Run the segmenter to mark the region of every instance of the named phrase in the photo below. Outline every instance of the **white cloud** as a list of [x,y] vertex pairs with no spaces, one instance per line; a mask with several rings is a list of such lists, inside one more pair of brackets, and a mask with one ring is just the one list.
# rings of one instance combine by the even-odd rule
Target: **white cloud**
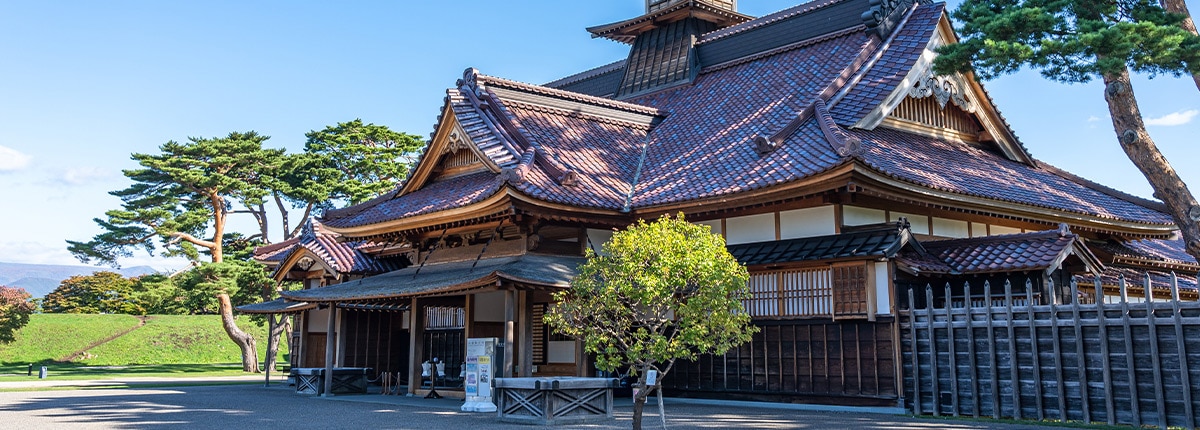
[[22,153],[14,149],[3,146],[0,146],[0,172],[20,170],[27,167],[32,157]]
[[1100,121],[1100,118],[1098,116],[1092,115],[1087,118],[1087,122],[1091,123],[1092,122],[1096,122]]
[[64,183],[70,185],[82,185],[109,178],[114,176],[113,172],[108,170],[95,167],[83,167],[81,168],[74,168],[68,169],[63,173],[59,179]]
[[1145,120],[1145,124],[1152,126],[1177,126],[1187,124],[1195,117],[1200,114],[1200,110],[1189,110],[1171,113],[1157,118],[1150,118]]
[[[76,266],[87,265],[82,263],[67,251],[67,245],[65,241],[58,244],[44,242],[22,241],[0,241],[0,262],[31,264],[42,264]],[[141,266],[149,266],[161,271],[172,272],[188,267],[188,260],[181,258],[165,258],[160,256],[152,257],[141,251],[136,251],[132,257],[118,259],[122,268]],[[104,266],[99,269],[112,270],[108,266]]]

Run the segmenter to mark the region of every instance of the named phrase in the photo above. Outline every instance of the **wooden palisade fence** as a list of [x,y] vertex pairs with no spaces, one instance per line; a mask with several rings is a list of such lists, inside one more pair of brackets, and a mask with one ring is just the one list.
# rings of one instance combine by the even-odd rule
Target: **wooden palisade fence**
[[[905,405],[918,414],[1005,418],[1197,428],[1197,398],[1200,388],[1200,302],[1180,302],[1178,282],[1172,276],[1170,300],[1155,302],[1149,279],[1144,281],[1145,303],[1130,303],[1123,279],[1120,303],[1078,304],[1078,285],[1071,281],[1072,304],[1023,306],[1035,302],[1028,283],[1023,297],[1014,297],[1012,285],[1008,281],[993,300],[991,285],[985,285],[984,301],[945,299],[935,304],[932,286],[926,288],[924,306],[901,312],[901,337],[904,372]],[[908,290],[908,303],[914,308],[914,291]],[[951,297],[951,285],[945,286],[945,298]],[[962,292],[970,298],[969,285]],[[1098,277],[1094,285],[1103,285]]]

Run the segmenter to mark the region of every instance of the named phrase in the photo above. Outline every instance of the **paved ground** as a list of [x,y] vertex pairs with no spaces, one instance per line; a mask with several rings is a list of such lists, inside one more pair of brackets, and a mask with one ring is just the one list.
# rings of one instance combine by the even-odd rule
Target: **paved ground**
[[[0,392],[0,427],[26,430],[71,428],[78,429],[252,428],[261,429],[354,428],[389,429],[537,429],[531,426],[499,423],[493,414],[471,414],[458,412],[459,400],[431,400],[393,396],[366,395],[325,398],[300,396],[286,386],[277,384],[269,388],[255,384],[166,388],[88,389],[26,392]],[[732,428],[787,429],[999,429],[1038,428],[1030,425],[1006,425],[964,420],[936,420],[887,415],[819,412],[687,404],[667,404],[668,425],[672,429],[721,429]],[[619,399],[616,420],[600,424],[559,427],[585,429],[626,429],[630,427],[631,411],[626,399]],[[645,423],[647,429],[661,428],[655,407],[649,407]]]

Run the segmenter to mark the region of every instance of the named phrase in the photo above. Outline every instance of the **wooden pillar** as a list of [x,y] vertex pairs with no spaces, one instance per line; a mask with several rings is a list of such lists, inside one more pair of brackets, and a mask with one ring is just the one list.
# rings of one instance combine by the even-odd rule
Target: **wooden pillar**
[[306,344],[308,318],[309,311],[305,311],[298,314],[293,326],[293,332],[299,332],[297,340],[292,347],[291,365],[293,368],[300,367],[305,367],[311,364],[304,362],[307,345]]
[[332,396],[333,374],[333,365],[335,353],[335,343],[338,339],[335,322],[340,311],[337,307],[337,303],[331,303],[327,322],[325,367],[323,396],[327,397]]
[[411,302],[410,311],[409,332],[410,336],[409,359],[409,377],[408,394],[413,395],[422,384],[421,367],[421,358],[423,355],[423,344],[424,330],[423,311],[420,306],[419,299],[413,298]]
[[518,321],[520,328],[521,337],[518,346],[521,352],[519,361],[521,377],[529,377],[533,376],[533,340],[532,313],[533,301],[528,291],[519,291],[518,296],[520,304]]
[[[334,367],[345,367],[345,353],[346,355],[345,341],[348,336],[340,336],[336,336],[337,341],[334,359]],[[345,327],[343,319],[345,312],[339,308],[333,315],[336,319],[334,327],[336,332],[340,333]]]
[[503,366],[501,370],[502,377],[509,378],[513,377],[514,370],[515,322],[517,302],[516,291],[512,290],[505,290],[505,305],[504,347],[504,351]]

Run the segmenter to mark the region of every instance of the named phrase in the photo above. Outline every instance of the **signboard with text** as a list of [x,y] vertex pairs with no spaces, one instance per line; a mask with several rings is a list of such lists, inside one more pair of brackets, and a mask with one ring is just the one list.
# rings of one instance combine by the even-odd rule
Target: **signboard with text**
[[464,387],[466,400],[460,410],[468,412],[495,412],[496,408],[492,400],[493,360],[498,342],[498,338],[472,338],[467,340],[467,350]]

